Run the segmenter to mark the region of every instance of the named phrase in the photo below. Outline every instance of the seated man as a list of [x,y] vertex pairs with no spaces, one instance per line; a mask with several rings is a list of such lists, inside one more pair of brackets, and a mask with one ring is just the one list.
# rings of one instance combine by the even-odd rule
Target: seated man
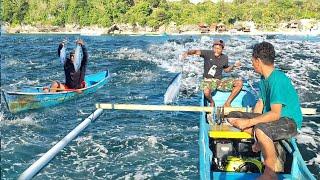
[[261,146],[261,148],[264,159],[265,169],[263,175],[259,178],[262,180],[277,179],[276,170],[276,164],[277,156],[275,147],[273,141],[291,138],[297,134],[297,128],[301,128],[302,122],[302,115],[298,95],[289,78],[282,72],[274,68],[275,51],[273,45],[267,42],[262,42],[254,46],[252,56],[252,63],[255,71],[262,75],[259,85],[261,98],[256,104],[254,112],[259,114],[250,114],[237,112],[232,112],[227,116],[236,118],[228,118],[228,121],[234,126],[251,134],[254,134],[257,141],[253,146],[253,151],[259,151]]
[[222,71],[227,72],[231,72],[235,66],[240,66],[240,62],[238,60],[234,65],[228,66],[228,56],[222,53],[224,47],[224,43],[221,39],[213,42],[213,50],[190,50],[184,53],[181,57],[185,58],[189,55],[198,55],[204,59],[204,79],[201,85],[204,91],[205,98],[210,102],[211,108],[215,105],[211,94],[213,90],[231,91],[231,93],[224,105],[226,107],[230,107],[233,100],[238,94],[241,90],[243,85],[242,80],[232,79],[234,78],[228,78],[222,79]]
[[[77,40],[76,43],[80,45],[82,49],[83,55],[83,56],[79,70],[76,71],[74,64],[75,62],[75,51],[70,52],[69,59],[68,57],[64,63],[65,80],[65,84],[58,82],[60,81],[53,81],[50,88],[47,88],[43,90],[47,92],[48,92],[48,89],[52,92],[62,91],[70,89],[80,89],[85,87],[85,83],[84,79],[86,71],[87,64],[88,58],[88,53],[83,41],[81,40]],[[60,43],[58,49],[58,54],[60,57],[60,52],[63,47],[64,47],[64,43]]]

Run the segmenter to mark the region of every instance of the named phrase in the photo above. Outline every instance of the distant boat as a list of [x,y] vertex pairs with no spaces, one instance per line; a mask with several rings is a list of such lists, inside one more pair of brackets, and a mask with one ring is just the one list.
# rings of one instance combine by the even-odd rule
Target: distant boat
[[109,71],[104,71],[94,74],[90,74],[85,77],[86,87],[81,89],[73,89],[65,91],[57,92],[44,92],[42,87],[32,87],[22,88],[21,91],[11,91],[1,90],[5,101],[8,108],[11,113],[15,113],[29,110],[42,108],[49,107],[74,99],[78,97],[85,96],[88,94],[96,92],[100,88],[106,84],[109,76]]

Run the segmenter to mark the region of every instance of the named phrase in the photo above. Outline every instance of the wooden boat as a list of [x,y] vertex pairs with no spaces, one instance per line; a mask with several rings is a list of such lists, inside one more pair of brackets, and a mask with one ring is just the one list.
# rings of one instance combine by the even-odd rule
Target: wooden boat
[[[247,179],[245,180],[255,179],[263,173],[262,153],[253,153],[251,147],[254,141],[250,134],[245,133],[233,127],[225,121],[223,113],[218,113],[224,111],[220,108],[215,108],[218,110],[213,114],[213,118],[203,111],[200,118],[199,146],[200,176],[200,180],[209,179],[222,180]],[[278,179],[302,179],[315,180],[315,178],[308,169],[300,153],[294,138],[287,140],[282,140],[275,143],[276,148],[279,155],[278,157],[279,161],[279,168],[281,172],[278,173]],[[232,103],[232,107],[253,107],[256,101],[256,99],[253,91],[248,90],[244,91],[241,91]],[[215,101],[216,107],[222,106],[229,95],[229,93],[217,91],[213,97]],[[203,96],[201,102],[202,106],[207,106],[207,102]],[[251,89],[247,87],[246,89]]]
[[65,102],[69,100],[95,92],[100,88],[106,84],[109,76],[108,70],[94,74],[90,74],[85,77],[86,87],[78,90],[72,90],[57,92],[48,93],[44,92],[42,87],[31,87],[23,88],[19,91],[8,91],[2,90],[3,95],[8,108],[11,113],[15,113],[24,111],[53,106]]

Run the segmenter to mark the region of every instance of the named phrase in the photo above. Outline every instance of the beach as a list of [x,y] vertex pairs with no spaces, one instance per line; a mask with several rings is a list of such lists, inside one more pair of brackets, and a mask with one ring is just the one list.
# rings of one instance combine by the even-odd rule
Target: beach
[[197,27],[197,25],[181,26],[170,25],[165,27],[160,27],[159,29],[155,30],[152,28],[145,26],[132,27],[131,25],[123,24],[118,25],[114,25],[107,28],[100,27],[96,26],[84,27],[80,27],[77,25],[66,25],[65,27],[49,26],[48,27],[44,26],[39,27],[28,25],[17,26],[13,27],[8,25],[1,25],[1,34],[78,34],[86,36],[114,35],[152,35],[156,36],[165,35],[250,35],[254,36],[259,35],[275,35],[279,34],[286,35],[296,35],[319,36],[320,34],[320,29],[311,29],[307,30],[301,29],[280,28],[273,31],[264,30],[258,29],[252,29],[248,32],[240,31],[235,30],[237,29],[231,29],[224,31],[219,32],[215,31],[201,32],[201,28]]

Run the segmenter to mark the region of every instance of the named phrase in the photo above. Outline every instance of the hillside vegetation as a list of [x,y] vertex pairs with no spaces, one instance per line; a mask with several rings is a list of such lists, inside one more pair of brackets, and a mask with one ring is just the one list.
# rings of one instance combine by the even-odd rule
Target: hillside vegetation
[[196,24],[203,23],[209,24],[222,22],[227,25],[231,25],[237,21],[253,21],[259,28],[273,27],[282,22],[299,19],[320,19],[320,0],[236,0],[232,3],[225,3],[222,1],[215,3],[208,1],[196,5],[191,3],[187,0],[183,0],[179,2],[167,2],[164,0],[1,0],[1,20],[13,26],[17,25],[48,26],[58,26],[62,27],[68,24],[73,24],[81,26],[90,26],[97,25],[103,27],[108,27],[114,24],[121,23],[126,23],[144,26],[149,26],[156,29],[162,25],[166,25],[173,21],[178,25]]

